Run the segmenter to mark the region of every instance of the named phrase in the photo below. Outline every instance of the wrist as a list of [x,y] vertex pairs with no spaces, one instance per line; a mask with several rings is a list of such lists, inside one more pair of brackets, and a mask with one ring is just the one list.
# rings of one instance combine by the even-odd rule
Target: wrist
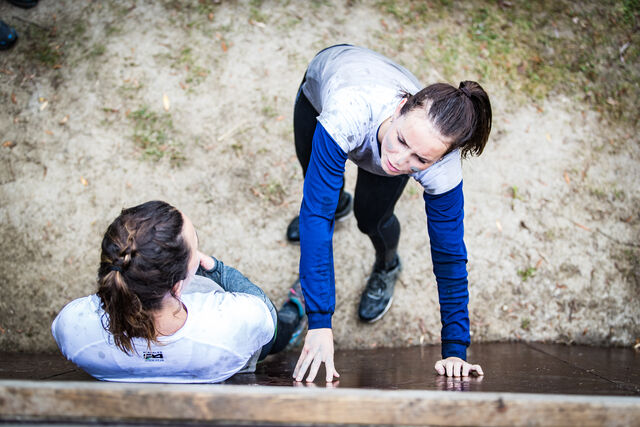
[[323,313],[313,312],[311,313],[307,313],[308,319],[308,325],[309,330],[316,329],[327,328],[332,329],[332,313]]

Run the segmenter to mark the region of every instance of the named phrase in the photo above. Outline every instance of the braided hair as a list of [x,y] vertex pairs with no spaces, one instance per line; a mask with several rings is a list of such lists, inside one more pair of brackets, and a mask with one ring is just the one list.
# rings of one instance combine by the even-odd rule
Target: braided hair
[[101,300],[104,315],[102,321],[104,328],[112,334],[115,345],[129,355],[136,351],[132,342],[133,338],[145,338],[148,346],[157,339],[158,334],[153,322],[153,312],[161,308],[162,300],[167,293],[173,294],[173,285],[187,277],[190,248],[182,234],[184,221],[181,213],[174,207],[162,201],[151,201],[134,207],[123,210],[107,229],[102,242],[101,262],[98,271],[98,295]]

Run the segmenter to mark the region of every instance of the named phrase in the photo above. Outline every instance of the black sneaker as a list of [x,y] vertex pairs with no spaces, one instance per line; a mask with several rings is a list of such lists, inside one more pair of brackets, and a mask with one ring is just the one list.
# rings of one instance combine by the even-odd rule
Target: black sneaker
[[289,291],[289,297],[286,304],[294,304],[298,311],[299,319],[296,326],[286,347],[285,350],[289,350],[299,345],[302,341],[303,336],[302,333],[307,325],[307,317],[305,312],[304,299],[299,278],[298,278]]
[[13,5],[21,8],[28,9],[34,7],[38,4],[38,0],[8,0],[9,3],[13,4]]
[[[335,216],[335,220],[338,221],[342,220],[350,214],[353,208],[352,197],[350,193],[343,191],[341,195],[336,209]],[[290,223],[287,228],[286,236],[288,241],[293,242],[299,242],[300,238],[299,229],[299,216],[296,216]]]
[[3,21],[0,20],[0,50],[4,50],[8,49],[14,45],[16,41],[18,36],[15,30]]
[[372,323],[380,319],[388,310],[392,303],[395,284],[401,270],[401,263],[399,257],[396,255],[397,262],[393,268],[389,270],[378,270],[374,269],[367,281],[366,287],[361,296],[358,313],[360,318],[363,322]]
[[307,325],[307,318],[304,307],[304,301],[299,280],[296,281],[288,293],[288,298],[278,312],[278,328],[275,341],[269,353],[274,354],[284,350],[290,350],[299,345],[302,341],[303,335],[302,333]]

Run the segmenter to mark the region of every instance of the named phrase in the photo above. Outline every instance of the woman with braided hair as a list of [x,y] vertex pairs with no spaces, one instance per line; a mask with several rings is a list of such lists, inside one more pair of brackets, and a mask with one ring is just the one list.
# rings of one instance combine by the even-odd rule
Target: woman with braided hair
[[166,202],[152,201],[122,211],[108,228],[102,242],[101,262],[98,271],[98,290],[96,294],[75,300],[65,306],[52,323],[52,333],[60,349],[65,356],[97,379],[110,381],[183,383],[223,381],[238,372],[253,371],[257,361],[284,348],[294,339],[303,318],[302,303],[293,294],[278,313],[263,291],[236,270],[198,251],[198,236],[189,218]]
[[[422,185],[433,266],[440,298],[442,358],[433,365],[439,375],[466,376],[472,371],[482,376],[482,367],[466,362],[466,349],[470,342],[468,308],[467,255],[463,237],[463,202],[461,158],[482,153],[490,133],[492,113],[488,96],[477,82],[462,81],[458,88],[442,83],[423,87],[413,74],[390,59],[368,49],[349,45],[336,45],[321,51],[309,64],[296,98],[294,109],[294,133],[296,153],[302,167],[304,179],[303,197],[299,215],[292,220],[287,229],[287,240],[300,242],[300,282],[305,299],[309,328],[302,351],[294,371],[294,378],[300,382],[308,371],[307,381],[313,381],[321,364],[325,364],[327,382],[338,376],[333,361],[332,315],[335,307],[335,285],[332,242],[335,221],[346,216],[353,208],[359,229],[369,237],[375,250],[375,261],[360,300],[358,313],[361,320],[370,323],[379,320],[390,307],[395,283],[402,267],[397,251],[401,227],[394,213],[394,208],[410,176]],[[347,158],[359,167],[353,202],[350,194],[344,191],[344,171]]]

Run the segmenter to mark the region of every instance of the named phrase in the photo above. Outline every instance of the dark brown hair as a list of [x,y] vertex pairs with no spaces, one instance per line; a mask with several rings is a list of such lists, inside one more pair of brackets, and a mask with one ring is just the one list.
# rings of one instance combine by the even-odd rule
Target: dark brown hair
[[404,94],[407,101],[402,108],[400,114],[405,114],[419,108],[427,109],[426,114],[433,122],[437,130],[445,137],[449,138],[453,141],[445,154],[460,148],[463,159],[469,155],[481,155],[491,131],[492,115],[491,107],[488,95],[478,83],[471,81],[462,81],[457,89],[447,83],[436,83],[424,88],[414,95]]
[[98,271],[98,292],[105,314],[102,319],[103,325],[113,336],[114,342],[120,349],[129,354],[136,351],[131,339],[138,337],[147,339],[147,346],[158,337],[154,326],[152,312],[160,308],[163,297],[170,291],[177,282],[186,278],[188,273],[188,264],[191,251],[182,234],[184,220],[182,215],[176,208],[162,201],[152,201],[123,210],[107,229],[102,242],[101,262]]

